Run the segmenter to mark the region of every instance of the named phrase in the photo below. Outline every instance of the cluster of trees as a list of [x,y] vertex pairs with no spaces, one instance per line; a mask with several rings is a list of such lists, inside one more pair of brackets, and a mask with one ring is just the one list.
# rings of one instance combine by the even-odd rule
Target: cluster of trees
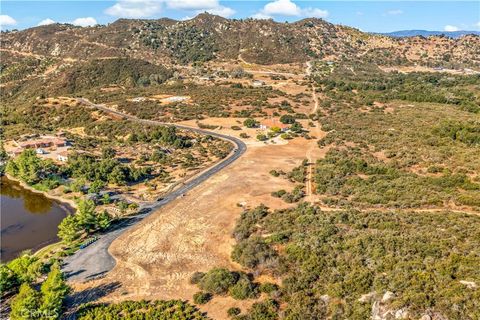
[[83,179],[97,183],[111,183],[119,185],[123,185],[129,182],[136,182],[146,178],[151,174],[152,170],[150,167],[138,167],[128,166],[121,163],[116,159],[112,158],[106,158],[99,160],[93,156],[85,154],[78,154],[70,157],[66,171],[71,176],[78,179]]
[[192,62],[204,62],[210,60],[215,57],[215,52],[218,50],[214,39],[207,30],[203,29],[201,30],[194,26],[190,26],[181,28],[158,28],[150,26],[146,26],[141,36],[144,45],[156,49],[161,49],[168,50],[173,57],[182,64],[186,64]]
[[278,265],[278,256],[275,251],[267,244],[263,238],[251,236],[258,231],[258,224],[268,213],[268,208],[263,205],[261,205],[253,209],[242,212],[241,216],[237,221],[236,227],[233,232],[233,237],[236,239],[237,243],[232,253],[232,259],[250,268],[255,268],[259,266],[273,266]]
[[13,290],[17,290],[20,285],[26,282],[31,283],[37,279],[41,275],[44,270],[44,264],[37,258],[28,252],[24,252],[21,256],[9,262],[9,263],[0,265],[0,294],[3,295]]
[[[434,212],[361,212],[353,210],[324,211],[305,202],[296,208],[271,212],[263,206],[243,213],[234,232],[238,242],[233,252],[242,252],[244,259],[234,259],[256,273],[268,267],[272,273],[281,275],[282,279],[278,300],[286,305],[282,310],[284,318],[293,319],[338,318],[343,319],[368,319],[371,315],[372,302],[380,299],[387,290],[395,293],[389,306],[391,310],[406,309],[411,317],[418,318],[429,310],[447,318],[474,319],[480,316],[480,291],[469,288],[459,280],[480,282],[480,272],[476,266],[480,263],[480,217],[446,212],[441,215]],[[245,251],[246,241],[260,243],[281,258],[274,264],[249,263],[256,260],[257,250]],[[370,301],[360,300],[361,296],[371,293],[373,297]],[[282,250],[276,251],[279,246]]]
[[98,230],[105,230],[110,226],[112,219],[106,211],[99,213],[95,211],[95,203],[91,200],[79,200],[77,203],[77,210],[76,214],[65,217],[59,225],[58,228],[58,236],[64,243],[69,244],[75,240],[81,235],[79,234],[85,232],[88,234]]
[[22,180],[24,182],[30,185],[35,185],[41,183],[51,189],[59,185],[59,178],[60,170],[50,159],[44,160],[39,158],[36,154],[35,150],[31,149],[25,149],[16,159],[10,159],[7,164],[5,169],[7,173]]
[[20,135],[28,133],[37,133],[53,131],[54,129],[59,127],[63,128],[82,127],[95,120],[91,117],[91,111],[77,103],[68,102],[60,105],[57,107],[53,108],[46,99],[40,99],[31,104],[19,106],[13,103],[7,106],[6,112],[2,116],[2,123],[5,125],[4,130],[6,138],[18,138]]
[[253,277],[242,272],[233,272],[223,268],[215,268],[205,273],[197,272],[192,275],[190,282],[197,285],[200,289],[204,291],[199,293],[198,296],[203,303],[207,302],[211,297],[211,295],[229,295],[235,299],[241,300],[258,297],[259,293],[259,285],[253,282]]
[[450,138],[455,141],[459,141],[468,145],[472,146],[476,145],[480,145],[480,122],[471,121],[467,122],[463,122],[455,121],[449,120],[451,121],[445,121],[438,126],[435,130],[439,135]]
[[72,68],[66,71],[66,75],[61,80],[59,84],[59,90],[71,93],[77,93],[82,90],[87,90],[92,88],[114,84],[122,85],[127,87],[144,86],[156,84],[161,84],[173,76],[173,71],[163,66],[155,65],[143,60],[128,58],[116,58],[114,59],[93,59],[81,64],[77,64]]
[[293,182],[295,182],[304,183],[306,179],[307,173],[307,167],[309,164],[307,159],[304,159],[304,160],[301,165],[292,169],[286,176],[289,179]]
[[186,134],[181,134],[177,128],[173,126],[168,126],[146,125],[137,123],[127,120],[122,120],[120,121],[107,121],[99,123],[90,123],[85,128],[85,132],[92,136],[103,137],[107,137],[111,139],[115,139],[120,136],[123,137],[128,135],[128,141],[132,143],[140,142],[149,143],[157,143],[166,146],[170,146],[176,148],[188,148],[192,146],[191,140]]
[[194,295],[194,302],[198,304],[203,304],[212,299],[214,295],[228,295],[237,300],[254,299],[258,298],[262,292],[270,297],[262,302],[254,303],[250,309],[244,315],[239,308],[231,308],[226,312],[232,319],[241,320],[264,320],[271,319],[273,320],[278,318],[277,312],[279,307],[278,303],[273,298],[279,296],[279,287],[275,284],[266,282],[261,284],[254,282],[252,274],[247,274],[243,272],[230,271],[224,268],[215,268],[205,273],[201,272],[197,272],[192,275],[190,282],[197,285],[202,290]]
[[61,317],[65,299],[70,290],[68,286],[65,282],[62,274],[58,265],[54,265],[51,269],[46,279],[41,285],[39,292],[26,282],[20,286],[18,293],[11,303],[11,310],[10,317],[12,320],[35,319],[58,319]]
[[273,192],[270,194],[274,197],[280,198],[286,202],[288,203],[292,203],[300,201],[305,195],[304,188],[305,186],[302,184],[298,185],[297,184],[291,192],[289,192],[285,191],[287,190],[281,189],[275,192]]
[[163,320],[173,319],[180,320],[204,320],[208,319],[204,314],[195,307],[183,301],[177,300],[161,301],[163,300],[151,301],[142,300],[140,301],[126,301],[115,304],[88,304],[81,307],[77,314],[77,319],[82,320],[106,320],[115,319],[138,320],[156,319]]
[[[36,257],[26,252],[19,257],[11,261],[7,264],[0,264],[0,295],[15,292],[16,296],[10,302],[11,309],[10,318],[14,320],[18,319],[59,319],[62,313],[65,298],[71,289],[66,284],[58,264],[48,265],[43,263]],[[43,274],[47,274],[46,278],[39,287],[39,279]]]

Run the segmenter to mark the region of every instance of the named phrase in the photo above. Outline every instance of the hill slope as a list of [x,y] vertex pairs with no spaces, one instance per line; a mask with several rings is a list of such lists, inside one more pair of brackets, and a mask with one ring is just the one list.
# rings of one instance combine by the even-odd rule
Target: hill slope
[[353,28],[332,24],[320,19],[306,19],[293,23],[279,23],[272,20],[231,20],[208,14],[201,14],[193,19],[185,21],[177,21],[169,19],[149,20],[133,20],[121,19],[108,25],[83,28],[65,24],[57,24],[32,28],[21,31],[2,33],[1,46],[4,50],[15,51],[49,57],[83,59],[126,56],[146,60],[155,63],[179,63],[183,64],[216,59],[236,59],[240,56],[247,61],[262,64],[305,62],[314,58],[339,59],[358,57],[373,60],[380,64],[437,64],[452,63],[462,66],[480,66],[480,36],[470,35],[455,39],[440,36],[425,38],[421,37],[397,38],[365,33]]

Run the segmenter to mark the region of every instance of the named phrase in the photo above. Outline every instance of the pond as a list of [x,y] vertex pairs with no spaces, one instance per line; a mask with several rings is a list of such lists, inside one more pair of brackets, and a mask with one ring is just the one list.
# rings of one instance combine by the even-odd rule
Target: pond
[[64,217],[73,211],[71,207],[48,198],[39,193],[36,193],[23,188],[19,183],[10,180],[5,177],[1,177],[1,185],[0,189],[1,229],[0,233],[1,241],[1,262],[7,262],[15,258],[24,250],[30,250],[34,251],[39,249],[58,240],[57,235],[57,227]]

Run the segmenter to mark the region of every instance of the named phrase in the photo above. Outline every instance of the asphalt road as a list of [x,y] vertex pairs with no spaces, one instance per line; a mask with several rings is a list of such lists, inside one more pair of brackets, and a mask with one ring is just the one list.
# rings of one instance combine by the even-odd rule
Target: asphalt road
[[108,108],[103,105],[94,104],[85,99],[81,98],[80,102],[89,106],[94,107],[108,113],[114,114],[130,120],[152,125],[171,125],[181,129],[212,136],[232,142],[235,146],[234,150],[229,156],[194,178],[186,182],[178,188],[167,195],[160,201],[159,201],[143,207],[152,209],[145,213],[134,216],[114,226],[113,230],[99,236],[98,240],[89,246],[76,252],[75,254],[64,259],[63,271],[68,280],[87,281],[104,276],[108,271],[112,270],[116,263],[114,258],[109,254],[108,249],[113,241],[123,233],[137,223],[156,211],[159,208],[181,196],[186,193],[229,165],[240,157],[246,150],[246,146],[244,142],[237,138],[197,128],[151,120],[140,119]]

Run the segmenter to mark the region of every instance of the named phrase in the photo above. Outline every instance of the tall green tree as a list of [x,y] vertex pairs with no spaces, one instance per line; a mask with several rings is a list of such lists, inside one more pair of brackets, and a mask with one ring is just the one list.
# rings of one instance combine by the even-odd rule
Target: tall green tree
[[2,295],[6,292],[10,290],[18,285],[18,279],[15,273],[6,265],[2,264],[1,266],[0,264],[0,295]]
[[76,215],[77,221],[79,226],[84,229],[89,233],[96,228],[96,221],[97,219],[95,211],[95,203],[91,200],[80,200],[77,204],[78,209]]
[[68,244],[75,240],[78,236],[78,231],[80,230],[80,226],[78,224],[76,217],[73,215],[69,215],[62,220],[58,227],[58,232],[57,234],[60,239],[64,242]]
[[110,225],[112,220],[109,214],[104,210],[102,213],[98,214],[96,223],[97,227],[103,230],[107,229]]
[[40,298],[38,293],[27,283],[23,283],[20,287],[19,293],[17,295],[11,302],[11,309],[10,318],[13,320],[19,320],[34,319],[38,318],[38,311],[40,304]]
[[15,273],[18,279],[21,283],[26,282],[31,282],[35,279],[40,275],[43,265],[38,259],[37,257],[32,256],[29,252],[25,252],[19,257],[9,262],[6,266],[14,273]]
[[70,290],[69,286],[65,282],[64,277],[58,265],[54,265],[48,275],[47,279],[42,283],[40,291],[41,291],[42,297],[40,308],[42,315],[47,315],[53,319],[57,319],[60,317],[65,297],[66,297]]

